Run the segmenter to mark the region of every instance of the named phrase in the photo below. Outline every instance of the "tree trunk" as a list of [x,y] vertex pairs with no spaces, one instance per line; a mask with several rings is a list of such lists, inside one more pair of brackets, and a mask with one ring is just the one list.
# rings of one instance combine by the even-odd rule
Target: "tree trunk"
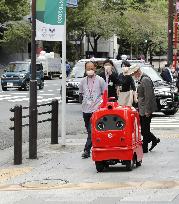
[[93,51],[94,57],[97,57],[98,52],[97,54],[98,50],[97,47],[98,49],[98,39],[96,38],[94,38],[94,50]]
[[136,54],[137,60],[139,58],[138,45],[136,45]]

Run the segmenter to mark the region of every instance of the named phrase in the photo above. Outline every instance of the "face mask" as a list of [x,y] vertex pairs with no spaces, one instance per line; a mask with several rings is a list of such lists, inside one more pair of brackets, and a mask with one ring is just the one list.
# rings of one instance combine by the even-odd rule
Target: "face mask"
[[111,74],[112,68],[110,65],[106,65],[105,67],[104,65],[105,71],[109,74]]
[[105,70],[108,71],[109,69],[109,71],[113,68],[109,65],[104,66]]
[[86,71],[86,74],[89,76],[93,76],[95,72],[93,71],[95,70],[88,70],[90,71]]

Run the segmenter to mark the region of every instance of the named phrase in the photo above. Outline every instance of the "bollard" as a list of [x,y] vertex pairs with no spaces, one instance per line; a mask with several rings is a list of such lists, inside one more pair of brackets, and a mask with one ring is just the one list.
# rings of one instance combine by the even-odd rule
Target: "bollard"
[[52,113],[51,128],[51,144],[58,144],[58,100],[53,100],[52,103]]
[[17,165],[22,164],[22,106],[15,106],[14,109],[14,165]]

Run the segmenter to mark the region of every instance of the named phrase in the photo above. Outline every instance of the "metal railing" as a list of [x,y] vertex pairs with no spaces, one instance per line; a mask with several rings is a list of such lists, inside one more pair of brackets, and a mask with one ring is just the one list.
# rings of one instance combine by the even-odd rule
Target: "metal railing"
[[[28,127],[29,125],[29,123],[27,123],[23,124],[23,119],[29,119],[30,115],[23,115],[23,110],[26,110],[30,108],[28,107],[23,107],[20,105],[16,105],[15,107],[10,109],[10,111],[14,113],[14,117],[11,117],[10,120],[14,122],[14,126],[9,129],[14,131],[14,164],[17,165],[22,164],[22,128],[24,127]],[[51,106],[51,110],[46,111],[37,113],[38,116],[42,115],[51,114],[51,118],[49,118],[42,120],[37,121],[38,124],[51,121],[51,144],[58,144],[58,100],[54,100],[50,103],[49,103],[37,105],[37,109],[40,107],[47,106]],[[29,138],[29,157],[31,160],[31,156],[32,154],[32,159],[34,159],[34,155],[37,155],[37,148],[34,148],[34,146],[37,146],[37,138],[32,138]]]

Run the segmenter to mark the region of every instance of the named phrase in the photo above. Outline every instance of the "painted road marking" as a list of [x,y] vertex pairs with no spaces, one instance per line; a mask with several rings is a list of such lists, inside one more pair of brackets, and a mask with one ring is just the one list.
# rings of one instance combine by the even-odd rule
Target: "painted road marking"
[[28,173],[32,171],[32,168],[30,167],[25,167],[23,168],[14,168],[4,169],[0,169],[0,182],[11,179],[24,174]]
[[137,190],[146,189],[163,189],[161,190],[168,189],[179,189],[179,181],[175,180],[168,181],[155,181],[135,182],[127,182],[109,183],[105,182],[91,183],[73,183],[63,182],[59,178],[59,182],[58,180],[47,180],[33,181],[14,185],[8,184],[0,184],[0,191],[11,191],[15,190],[15,191],[36,190],[44,190],[59,189],[88,190],[102,190],[121,189],[126,190],[139,189]]
[[165,129],[170,128],[175,128],[179,127],[179,115],[178,113],[173,116],[169,117],[156,117],[152,118],[151,124],[151,128],[153,129],[156,128],[154,129],[161,128]]
[[25,92],[21,93],[18,92],[14,93],[10,93],[13,95],[28,95],[30,93],[23,93]]

